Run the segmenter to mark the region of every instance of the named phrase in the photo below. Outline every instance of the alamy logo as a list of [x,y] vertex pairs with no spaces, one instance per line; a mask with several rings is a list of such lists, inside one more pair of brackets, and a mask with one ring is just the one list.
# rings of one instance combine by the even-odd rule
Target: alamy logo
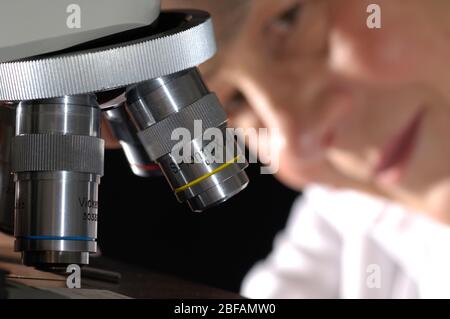
[[370,29],[379,29],[382,27],[381,16],[381,9],[380,5],[376,4],[370,4],[367,8],[367,13],[371,14],[367,17],[367,27]]
[[70,4],[67,8],[65,12],[69,14],[66,20],[66,24],[69,29],[80,29],[81,27],[81,7],[77,4]]
[[[172,131],[171,140],[176,142],[171,151],[171,155],[177,164],[183,163],[187,164],[198,163],[204,163],[208,165],[215,163],[221,164],[233,162],[242,163],[246,160],[243,152],[246,143],[251,151],[248,157],[248,163],[260,163],[265,165],[261,167],[261,174],[276,174],[279,168],[279,155],[282,142],[278,143],[281,139],[280,130],[275,128],[260,128],[257,130],[253,128],[246,129],[238,128],[227,128],[223,130],[215,127],[211,127],[203,130],[203,125],[201,120],[194,120],[193,132],[185,127],[176,128]],[[271,141],[270,146],[267,146],[267,141]],[[195,143],[191,143],[194,139]]]
[[369,289],[377,289],[381,288],[381,268],[379,265],[375,264],[371,264],[367,266],[366,271],[368,275],[366,279],[366,284]]
[[72,289],[75,288],[81,288],[81,271],[80,266],[75,264],[72,264],[68,266],[67,265],[66,272],[67,273],[71,274],[67,277],[66,282],[67,289],[68,288]]

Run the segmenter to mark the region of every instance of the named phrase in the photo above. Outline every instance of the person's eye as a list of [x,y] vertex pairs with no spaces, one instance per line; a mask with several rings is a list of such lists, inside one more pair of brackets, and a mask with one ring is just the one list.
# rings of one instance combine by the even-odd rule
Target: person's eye
[[285,53],[287,53],[286,49],[290,39],[295,39],[298,35],[297,29],[298,29],[301,23],[301,16],[303,13],[304,5],[304,1],[297,0],[289,6],[284,7],[284,10],[279,10],[271,16],[264,29],[262,35],[264,39],[266,46],[271,54],[274,56],[281,56]]
[[301,14],[303,6],[301,2],[298,2],[283,11],[270,21],[269,27],[277,30],[278,31],[288,31],[292,29],[296,24]]

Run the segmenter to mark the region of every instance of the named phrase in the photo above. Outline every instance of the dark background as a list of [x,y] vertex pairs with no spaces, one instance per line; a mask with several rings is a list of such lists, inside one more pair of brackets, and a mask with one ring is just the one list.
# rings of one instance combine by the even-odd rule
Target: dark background
[[245,190],[227,202],[203,213],[193,213],[184,205],[178,203],[163,177],[157,177],[149,179],[140,178],[133,175],[121,150],[106,151],[105,166],[105,174],[101,182],[99,198],[100,202],[98,240],[103,255],[145,267],[160,272],[231,291],[238,292],[242,278],[255,262],[265,257],[271,250],[274,237],[278,231],[284,228],[292,202],[298,194],[285,188],[270,175],[261,175],[257,164],[251,165],[247,171],[250,178],[250,184]]

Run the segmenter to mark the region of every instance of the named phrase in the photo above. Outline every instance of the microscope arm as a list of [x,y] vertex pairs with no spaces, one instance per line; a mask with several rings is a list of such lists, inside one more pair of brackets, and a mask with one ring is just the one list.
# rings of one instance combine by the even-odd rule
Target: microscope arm
[[160,11],[160,0],[133,0],[132,2],[120,0],[77,0],[74,4],[74,0],[0,0],[0,58],[0,62],[5,62],[43,54],[68,48],[78,44],[121,32],[151,24],[158,18]]
[[[99,130],[103,111],[124,148],[133,171],[140,176],[149,175],[142,171],[147,164],[158,165],[179,202],[188,204],[192,211],[200,212],[222,203],[243,190],[249,182],[245,170],[248,165],[244,153],[227,127],[227,116],[215,94],[208,89],[196,67],[214,55],[216,48],[211,18],[207,12],[188,10],[159,12],[159,0],[133,0],[133,7],[123,0],[78,0],[80,29],[67,28],[77,24],[66,11],[69,0],[19,0],[11,1],[1,0],[0,29],[12,29],[11,34],[0,36],[0,102],[5,102],[3,109],[8,118],[15,113],[15,134],[10,133],[11,147],[10,159],[2,163],[5,173],[13,172],[15,191],[0,193],[5,198],[14,196],[14,220],[15,250],[21,252],[23,264],[48,269],[60,269],[71,264],[89,264],[89,254],[97,251],[98,188],[103,174],[104,144]],[[113,92],[123,96],[121,101],[100,107],[97,94]],[[1,216],[0,225],[9,220]],[[5,10],[14,19],[6,18]],[[27,15],[20,11],[27,8]],[[159,23],[152,23],[157,16]]]

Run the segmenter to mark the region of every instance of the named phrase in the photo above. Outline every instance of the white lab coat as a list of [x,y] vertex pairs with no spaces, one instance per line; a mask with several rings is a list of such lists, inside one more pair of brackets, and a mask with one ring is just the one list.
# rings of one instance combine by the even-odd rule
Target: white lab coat
[[251,298],[450,298],[450,227],[435,222],[421,214],[413,213],[394,203],[380,200],[354,191],[334,191],[318,186],[313,186],[306,190],[303,197],[295,202],[287,228],[276,238],[273,251],[266,260],[257,264],[246,277],[242,286],[242,295]]

